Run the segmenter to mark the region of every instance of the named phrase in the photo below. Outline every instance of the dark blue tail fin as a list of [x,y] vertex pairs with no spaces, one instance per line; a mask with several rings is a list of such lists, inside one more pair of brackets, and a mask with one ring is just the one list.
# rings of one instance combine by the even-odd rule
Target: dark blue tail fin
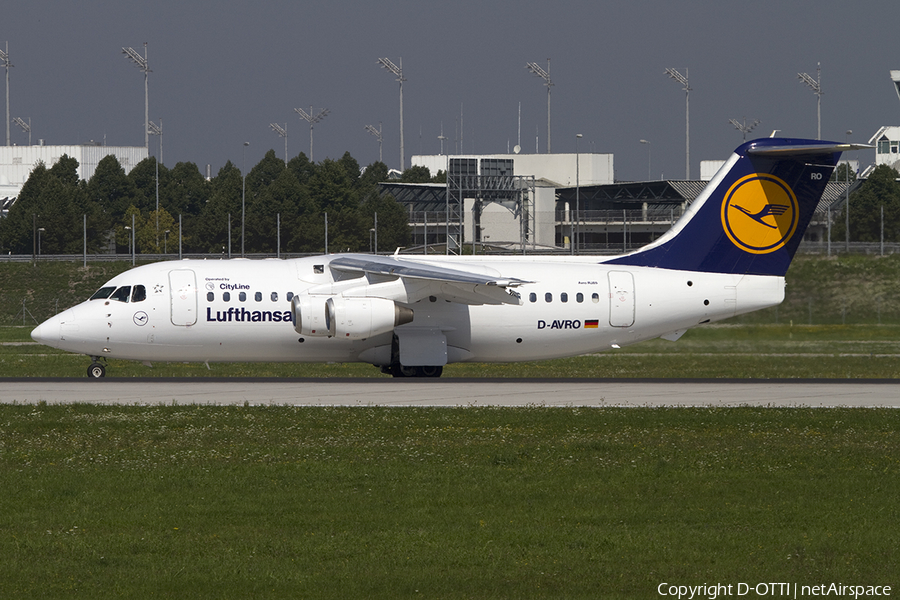
[[762,138],[740,146],[671,230],[653,243],[633,253],[607,261],[607,263],[706,272],[784,276],[842,152],[868,146],[802,139]]

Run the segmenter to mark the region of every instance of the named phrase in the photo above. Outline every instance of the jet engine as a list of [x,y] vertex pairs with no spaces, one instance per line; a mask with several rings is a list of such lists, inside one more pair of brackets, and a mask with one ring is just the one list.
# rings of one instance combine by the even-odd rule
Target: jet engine
[[297,295],[292,300],[292,311],[295,331],[301,335],[315,337],[324,337],[333,335],[326,323],[325,299],[321,296]]
[[340,296],[332,296],[323,301],[323,296],[298,295],[293,298],[292,303],[295,330],[301,335],[316,337],[320,336],[339,337],[346,339],[364,339],[393,330],[393,328],[413,321],[413,313],[412,309],[398,305],[394,301],[382,298],[347,298]]
[[365,339],[383,333],[391,331],[397,326],[412,322],[414,314],[412,309],[398,305],[394,301],[382,298],[345,298],[341,296],[330,297],[326,302],[326,323],[333,336],[348,339]]

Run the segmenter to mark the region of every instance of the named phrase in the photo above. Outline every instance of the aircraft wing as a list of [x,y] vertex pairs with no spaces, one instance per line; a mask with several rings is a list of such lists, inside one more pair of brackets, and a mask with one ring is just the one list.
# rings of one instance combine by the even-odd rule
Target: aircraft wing
[[522,304],[519,295],[511,289],[532,282],[469,270],[443,267],[409,260],[404,258],[369,255],[347,255],[334,258],[329,265],[332,270],[350,274],[363,274],[374,284],[369,287],[374,289],[379,283],[402,281],[405,297],[397,297],[395,286],[385,286],[385,297],[411,303],[430,296],[450,301],[476,305],[483,304]]

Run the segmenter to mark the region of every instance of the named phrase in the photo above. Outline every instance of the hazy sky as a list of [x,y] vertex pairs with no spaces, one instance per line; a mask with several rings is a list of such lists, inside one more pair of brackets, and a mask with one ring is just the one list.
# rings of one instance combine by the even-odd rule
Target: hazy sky
[[[546,151],[547,93],[542,80],[526,71],[525,62],[552,63],[552,151],[574,153],[576,133],[582,133],[579,150],[614,153],[617,180],[634,180],[648,177],[648,139],[653,177],[682,178],[685,174],[685,92],[663,73],[668,66],[690,74],[691,174],[697,178],[701,159],[723,159],[743,138],[728,119],[761,121],[751,136],[767,136],[774,128],[791,137],[816,137],[816,96],[796,75],[804,71],[814,76],[821,61],[823,138],[866,140],[882,125],[900,124],[900,103],[889,79],[889,69],[900,69],[900,4],[897,0],[825,1],[630,0],[626,2],[494,2],[489,0],[344,2],[158,0],[154,2],[29,0],[4,6],[0,40],[10,45],[10,117],[31,118],[34,143],[75,144],[104,140],[109,145],[143,145],[144,75],[122,53],[122,46],[148,47],[150,68],[150,120],[163,123],[163,161],[170,166],[185,160],[217,171],[229,159],[241,168],[243,144],[247,140],[246,163],[253,166],[270,148],[283,158],[285,142],[268,125],[287,123],[289,157],[309,150],[309,126],[293,109],[331,110],[314,131],[314,159],[340,158],[346,150],[364,166],[378,159],[378,141],[363,128],[383,122],[385,163],[399,167],[399,90],[395,77],[375,63],[380,56],[403,64],[406,156],[438,153],[442,125],[447,153],[457,152],[461,112],[464,153],[505,153],[517,143],[520,102],[522,152]],[[28,144],[28,135],[12,124],[12,144]],[[875,159],[873,150],[859,154],[864,165]],[[151,153],[157,154],[158,138],[150,137]]]

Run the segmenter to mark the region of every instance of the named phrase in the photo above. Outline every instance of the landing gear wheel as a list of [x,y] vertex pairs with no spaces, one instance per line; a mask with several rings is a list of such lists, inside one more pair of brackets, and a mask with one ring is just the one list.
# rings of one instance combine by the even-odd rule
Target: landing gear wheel
[[441,376],[443,366],[404,366],[398,363],[393,363],[390,368],[390,372],[394,378],[407,378],[411,377],[422,378],[436,378]]
[[394,378],[405,378],[414,377],[418,376],[416,367],[410,367],[404,366],[398,363],[391,364],[391,373]]
[[90,378],[101,378],[105,377],[105,366],[99,363],[95,362],[88,367],[87,372],[87,376]]
[[441,376],[443,367],[441,366],[423,366],[421,367],[417,367],[417,376],[421,377],[432,378],[438,378]]

